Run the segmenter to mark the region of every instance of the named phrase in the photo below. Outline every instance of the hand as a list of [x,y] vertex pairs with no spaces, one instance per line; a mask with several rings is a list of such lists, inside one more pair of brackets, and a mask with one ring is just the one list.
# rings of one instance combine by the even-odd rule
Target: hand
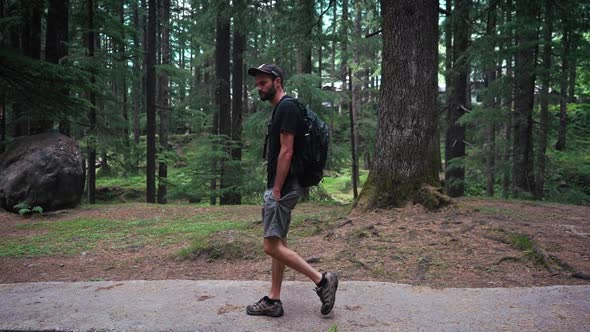
[[273,197],[276,201],[280,200],[281,196],[280,190],[274,189],[273,188],[272,195]]

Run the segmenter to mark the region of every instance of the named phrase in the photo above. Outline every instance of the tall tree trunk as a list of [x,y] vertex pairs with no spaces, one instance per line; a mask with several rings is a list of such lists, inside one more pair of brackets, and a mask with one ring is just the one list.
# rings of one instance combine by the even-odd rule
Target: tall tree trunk
[[[489,120],[492,122],[487,125],[486,132],[485,154],[486,156],[486,196],[494,197],[495,175],[496,147],[495,141],[496,127],[495,120]],[[488,14],[486,37],[491,38],[491,49],[495,49],[496,13],[496,5],[491,3]],[[486,88],[490,89],[490,85],[496,80],[496,72],[497,62],[495,58],[486,65],[485,72],[485,82]],[[485,99],[485,105],[488,112],[496,112],[497,102],[495,96],[488,92]],[[493,119],[495,117],[489,117]]]
[[570,53],[571,35],[571,31],[568,23],[566,20],[562,41],[562,55],[560,85],[560,117],[558,133],[558,139],[555,145],[556,150],[562,151],[566,149],[567,116],[568,84],[568,74]]
[[358,106],[358,102],[355,104],[355,92],[357,93],[356,98],[358,98],[358,91],[355,91],[353,80],[352,70],[349,68],[349,87],[348,85],[349,92],[352,96],[349,108],[350,129],[351,145],[352,172],[351,177],[352,180],[353,196],[355,200],[358,198],[358,165],[357,152],[356,145],[357,147],[356,132],[355,108]]
[[462,158],[465,156],[465,126],[458,123],[458,121],[465,112],[468,102],[467,90],[468,88],[468,64],[466,52],[468,47],[469,37],[468,31],[469,11],[471,0],[456,0],[453,22],[455,27],[452,29],[454,37],[454,42],[452,50],[454,63],[451,78],[450,94],[447,115],[447,125],[445,147],[445,158],[446,162],[445,179],[445,183],[447,194],[452,197],[464,196],[464,179],[465,171]]
[[88,200],[90,204],[95,204],[96,180],[96,154],[97,120],[96,95],[93,87],[96,81],[95,76],[96,66],[94,56],[95,58],[95,53],[96,33],[94,23],[94,13],[95,9],[94,0],[88,0],[87,5],[87,15],[88,23],[87,40],[88,54],[90,65],[90,77],[91,87],[89,93],[90,108],[88,114],[90,126],[87,136],[88,159],[87,178],[87,186]]
[[[15,46],[21,50],[23,55],[36,59],[41,59],[41,17],[43,2],[40,0],[34,0],[30,1],[20,1],[20,15],[22,18],[21,24],[20,39]],[[43,121],[39,121],[42,116],[36,115],[31,122],[29,118],[30,109],[25,104],[19,103],[14,103],[12,108],[16,119],[15,136],[24,136],[37,133],[44,131],[44,125]]]
[[353,59],[355,70],[349,70],[349,76],[351,91],[350,123],[351,127],[352,172],[353,182],[353,193],[356,193],[356,186],[359,182],[359,162],[358,164],[359,148],[358,117],[358,113],[361,107],[362,100],[361,91],[362,76],[361,65],[361,46],[360,44],[362,39],[361,32],[361,21],[362,19],[361,4],[359,0],[355,0],[354,5],[354,11],[355,15],[354,20],[354,38],[355,42],[353,46]]
[[[232,124],[231,117],[230,88],[230,21],[225,11],[227,7],[227,2],[223,0],[223,5],[220,13],[217,18],[216,45],[215,51],[216,93],[216,102],[219,112],[219,133],[222,143],[222,148],[227,155],[231,157],[231,151],[229,141],[231,138],[231,128]],[[232,187],[231,177],[223,159],[220,160],[221,172],[220,186],[222,193],[220,200],[220,204],[230,204],[229,199],[226,195],[227,188]]]
[[568,92],[568,102],[574,103],[576,100],[575,96],[577,63],[577,50],[579,43],[581,37],[579,33],[575,31],[572,31],[570,39],[570,59],[571,59],[569,67]]
[[391,1],[381,0],[383,25],[383,50],[381,98],[379,104],[379,121],[377,133],[375,157],[367,180],[357,202],[360,207],[387,207],[400,206],[408,201],[415,201],[429,207],[439,206],[437,196],[426,194],[425,186],[439,186],[435,149],[435,136],[437,119],[438,3],[434,1],[417,1],[413,0]]
[[1,154],[5,151],[6,137],[6,101],[5,97],[3,93],[0,93],[0,154]]
[[318,75],[320,79],[319,85],[320,89],[322,86],[322,82],[323,60],[323,15],[321,15],[324,11],[324,1],[320,1],[320,14],[318,26],[318,36],[319,40],[318,51]]
[[23,47],[26,55],[34,59],[41,59],[41,24],[43,7],[44,3],[40,0],[29,0],[22,3],[24,6],[26,22],[24,28],[25,33],[23,35]]
[[[46,61],[57,64],[65,57],[68,55],[69,29],[68,31],[69,8],[69,0],[49,0],[48,5],[47,27],[46,34],[45,57]],[[68,136],[70,135],[70,125],[67,118],[61,118],[59,124],[59,132]],[[69,93],[68,89],[64,87],[61,91],[64,95],[68,95]]]
[[[143,105],[142,110],[145,114],[147,107],[147,75],[148,65],[147,67],[148,59],[148,22],[148,6],[145,0],[141,0],[141,6],[143,14],[141,16],[141,22],[143,29],[142,33],[143,37],[143,53],[142,76],[142,89],[141,93]],[[154,56],[154,64],[155,62],[155,54]],[[146,116],[147,119],[147,113]],[[147,130],[147,128],[144,129]]]
[[[3,91],[0,94],[0,155],[5,151],[6,137],[6,97]],[[3,29],[0,33],[0,48],[4,49],[8,44],[8,33],[7,35]],[[0,17],[7,17],[7,6],[3,0],[0,0]]]
[[[142,82],[143,78],[141,65],[143,58],[138,55],[133,58],[133,111],[133,141],[135,145],[139,145],[140,134],[141,136],[139,117],[142,107],[141,101],[142,97],[141,93],[142,89]],[[138,6],[137,1],[133,1],[133,22],[134,26],[133,43],[136,53],[140,48],[140,37],[142,37],[143,26],[140,21]]]
[[301,19],[298,33],[300,34],[299,38],[298,47],[297,74],[312,74],[312,43],[310,42],[312,34],[311,29],[315,21],[315,17],[314,0],[298,0],[298,4],[302,11],[300,18]]
[[[118,8],[119,16],[119,22],[121,25],[121,38],[118,44],[118,51],[120,59],[117,61],[120,63],[121,71],[118,75],[120,75],[119,84],[118,88],[121,100],[121,112],[124,123],[122,133],[124,146],[129,147],[129,124],[127,104],[127,76],[128,62],[126,54],[126,42],[125,27],[124,6],[125,2],[121,1]],[[128,155],[125,159],[128,160]]]
[[451,77],[450,73],[453,67],[452,49],[453,43],[453,28],[454,26],[452,22],[454,15],[452,15],[452,8],[453,0],[446,0],[446,10],[448,13],[444,21],[445,35],[445,83],[447,90],[447,99],[451,99],[448,93],[448,90],[451,85]]
[[546,151],[548,136],[549,108],[549,89],[551,81],[550,77],[551,69],[552,45],[553,15],[553,0],[545,0],[545,22],[543,32],[543,70],[541,76],[540,109],[540,122],[539,145],[537,153],[537,171],[535,174],[535,198],[542,199],[544,195],[545,165],[546,157]]
[[[161,71],[159,79],[159,90],[161,97],[161,104],[159,109],[160,123],[159,140],[160,138],[160,153],[166,153],[169,149],[168,141],[169,127],[170,97],[168,73]],[[170,57],[170,0],[162,0],[162,15],[161,20],[162,38],[161,43],[162,65],[170,65],[171,62]],[[159,162],[158,199],[158,203],[163,204],[167,204],[167,161]]]
[[[336,65],[336,60],[337,36],[336,32],[337,22],[337,2],[333,2],[332,27],[331,53],[331,79],[330,77],[331,85],[331,91],[335,91],[335,81],[337,80],[338,76]],[[335,112],[336,106],[335,99],[330,109],[330,115],[329,136],[333,138],[334,130]]]
[[[246,44],[246,32],[243,30],[245,25],[239,20],[235,20],[234,25],[232,55],[232,98],[231,117],[232,121],[231,138],[233,147],[231,151],[232,161],[232,176],[234,185],[238,184],[239,174],[239,170],[237,164],[242,158],[242,141],[241,137],[242,129],[242,124],[243,102],[242,98],[244,78],[244,55]],[[241,204],[241,196],[238,190],[233,189],[227,196],[227,204]],[[243,5],[244,1],[237,1],[237,6]]]
[[347,76],[349,71],[348,66],[348,49],[349,27],[349,0],[342,0],[342,5],[341,32],[340,31],[341,45],[340,56],[341,60],[340,67],[340,79],[342,82],[342,86],[345,87],[347,83]]
[[[512,139],[512,125],[514,117],[514,98],[515,92],[514,77],[513,62],[514,58],[512,52],[508,52],[508,55],[506,59],[506,76],[509,82],[509,89],[507,94],[508,108],[504,130],[504,151],[503,155],[504,169],[502,182],[503,194],[503,198],[508,198],[512,191],[513,185],[511,181],[511,169],[509,166],[512,159],[511,141]],[[511,49],[514,45],[514,37],[512,25],[512,0],[507,0],[505,13],[506,17],[506,24],[510,27],[507,32],[506,40],[506,44],[501,46],[505,49]]]
[[[29,34],[26,40],[24,41],[27,46],[26,54],[32,58],[37,60],[41,59],[42,19],[42,14],[44,10],[44,2],[40,0],[32,0],[24,2],[27,7],[27,25],[26,30],[28,30]],[[35,116],[30,123],[29,134],[35,134],[49,131],[53,126],[53,121],[45,114],[35,114]]]
[[[450,96],[452,82],[451,75],[453,67],[453,27],[454,29],[452,11],[453,0],[446,0],[446,7],[447,15],[444,21],[445,37],[444,39],[445,43],[445,60],[444,64],[445,68],[445,72],[444,76],[445,82],[445,102],[447,113],[450,106],[451,94]],[[440,146],[440,123],[437,127],[437,146],[441,147]],[[444,172],[444,169],[441,164],[440,172]],[[440,147],[439,149],[439,155],[440,153]],[[445,165],[447,163],[445,160]]]
[[515,74],[516,87],[514,128],[513,161],[513,197],[519,197],[523,192],[534,193],[534,173],[532,167],[532,116],[534,96],[535,80],[534,69],[535,71],[535,51],[536,47],[532,44],[537,39],[535,26],[531,23],[536,20],[537,9],[537,5],[536,1],[530,0],[526,1],[516,1],[516,16],[523,20],[519,26],[517,33],[518,48],[516,61]]
[[149,0],[148,19],[148,24],[146,58],[147,58],[146,65],[146,103],[147,125],[147,146],[146,189],[146,199],[148,203],[155,203],[156,199],[155,194],[156,145],[155,135],[156,131],[156,72],[155,68],[156,56],[156,0]]

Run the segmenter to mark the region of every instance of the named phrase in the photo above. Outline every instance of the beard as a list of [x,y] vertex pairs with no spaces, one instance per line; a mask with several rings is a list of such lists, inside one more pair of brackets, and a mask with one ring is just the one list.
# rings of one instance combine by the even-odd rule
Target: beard
[[276,93],[276,89],[274,85],[274,83],[267,93],[265,93],[261,91],[259,91],[259,95],[261,100],[263,101],[272,100]]

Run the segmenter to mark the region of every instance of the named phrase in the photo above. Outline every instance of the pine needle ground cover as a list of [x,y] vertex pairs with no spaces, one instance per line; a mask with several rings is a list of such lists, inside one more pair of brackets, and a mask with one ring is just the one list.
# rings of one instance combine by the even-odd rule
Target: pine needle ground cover
[[[315,267],[322,271],[333,270],[341,272],[342,280],[374,280],[440,287],[505,287],[565,284],[585,284],[590,274],[590,225],[587,221],[589,207],[523,201],[465,198],[455,200],[455,204],[435,212],[427,211],[418,205],[410,205],[404,208],[369,212],[350,210],[350,206],[312,202],[300,203],[294,211],[288,243]],[[179,279],[270,280],[270,259],[263,254],[259,205],[202,207],[183,204],[161,206],[139,203],[98,205],[59,212],[44,213],[26,217],[0,211],[0,283],[38,281],[145,280]],[[287,268],[286,280],[306,280],[303,276]]]

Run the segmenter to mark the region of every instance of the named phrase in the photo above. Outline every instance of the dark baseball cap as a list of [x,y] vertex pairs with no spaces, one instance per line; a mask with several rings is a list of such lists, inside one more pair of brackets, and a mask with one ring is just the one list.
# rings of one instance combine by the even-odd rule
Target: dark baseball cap
[[252,76],[254,76],[259,73],[263,73],[271,75],[283,79],[284,72],[281,68],[274,64],[263,64],[257,67],[253,67],[248,69],[248,74]]

